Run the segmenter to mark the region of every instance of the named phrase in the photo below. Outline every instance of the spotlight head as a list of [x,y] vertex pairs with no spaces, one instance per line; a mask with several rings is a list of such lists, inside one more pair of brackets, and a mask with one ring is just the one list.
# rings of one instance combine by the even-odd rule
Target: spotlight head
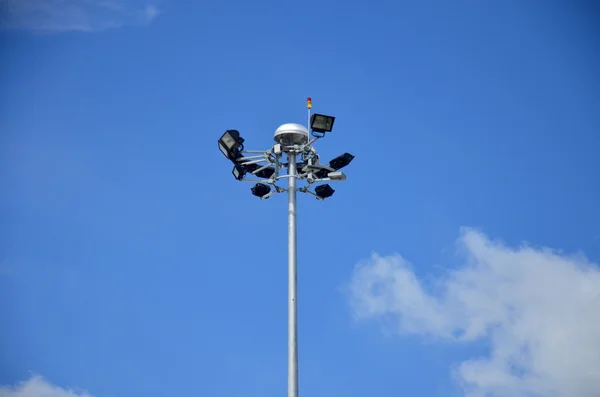
[[328,177],[329,172],[327,169],[323,168],[314,173],[315,177],[319,178],[320,179]]
[[255,175],[261,178],[269,179],[275,172],[275,169],[272,167],[267,167],[269,168],[261,169],[263,170],[257,172]]
[[315,189],[315,193],[319,198],[324,199],[331,197],[335,191],[329,184],[325,184],[323,185],[317,186]]
[[[234,165],[234,169],[233,167],[232,174],[234,175],[235,179],[241,181],[245,176],[248,172],[252,172],[258,168],[259,167],[255,164],[244,164],[238,163],[234,160],[233,159]],[[238,156],[242,156],[240,155],[238,154]]]
[[261,198],[270,193],[271,189],[271,187],[265,184],[262,183],[258,183],[252,187],[251,191],[253,195]]
[[243,149],[244,138],[241,137],[239,131],[235,130],[227,130],[218,141],[219,149],[226,157],[232,161],[239,157],[240,153]]
[[327,132],[331,132],[336,117],[314,113],[311,117],[310,122],[312,131],[317,132],[323,133]]
[[237,164],[235,164],[233,169],[232,172],[233,175],[236,180],[241,181],[244,177],[247,171],[245,167],[243,165]]
[[330,161],[328,165],[336,171],[350,164],[351,162],[355,157],[355,156],[349,153],[345,153]]

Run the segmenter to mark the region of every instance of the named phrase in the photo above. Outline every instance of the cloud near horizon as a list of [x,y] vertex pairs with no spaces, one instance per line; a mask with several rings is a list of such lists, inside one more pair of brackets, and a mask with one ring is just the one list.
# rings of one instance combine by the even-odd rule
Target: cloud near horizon
[[399,255],[382,257],[376,254],[356,266],[350,284],[351,304],[355,317],[362,320],[380,318],[393,321],[394,329],[401,334],[414,334],[458,344],[481,340],[489,344],[489,353],[483,357],[473,357],[459,364],[453,375],[467,397],[594,397],[600,395],[600,269],[582,256],[568,255],[546,248],[535,248],[530,246],[510,247],[500,242],[491,240],[479,231],[464,228],[457,242],[464,259],[464,264],[427,283],[419,279],[408,262]]
[[125,26],[144,26],[150,24],[160,13],[160,9],[153,3],[143,3],[138,0],[0,0],[0,29],[23,30],[41,33],[55,33],[71,31],[94,32]]
[[42,377],[38,375],[33,375],[31,378],[14,386],[0,386],[0,397],[94,397],[86,391],[80,391],[69,389],[65,389],[50,383]]

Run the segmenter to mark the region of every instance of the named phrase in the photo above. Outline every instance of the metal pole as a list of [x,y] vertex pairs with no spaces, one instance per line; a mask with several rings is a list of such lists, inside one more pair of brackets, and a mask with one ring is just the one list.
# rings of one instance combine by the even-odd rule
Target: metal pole
[[287,152],[288,166],[288,267],[288,397],[298,397],[298,351],[297,328],[297,269],[296,204],[296,153]]

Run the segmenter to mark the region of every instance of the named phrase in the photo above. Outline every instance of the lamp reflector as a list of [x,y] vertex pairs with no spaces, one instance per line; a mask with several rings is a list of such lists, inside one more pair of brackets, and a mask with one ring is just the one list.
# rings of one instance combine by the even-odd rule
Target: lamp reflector
[[241,143],[240,140],[240,136],[239,131],[235,130],[227,130],[223,135],[221,139],[222,143],[230,150],[236,148]]
[[225,145],[219,139],[219,143],[218,141],[220,151],[227,157],[229,158],[229,151]]
[[311,117],[311,129],[316,132],[331,132],[336,117],[314,113]]
[[233,176],[234,174],[235,179],[239,181],[243,179],[246,173],[246,170],[244,166],[238,164],[236,165],[235,165],[232,171]]

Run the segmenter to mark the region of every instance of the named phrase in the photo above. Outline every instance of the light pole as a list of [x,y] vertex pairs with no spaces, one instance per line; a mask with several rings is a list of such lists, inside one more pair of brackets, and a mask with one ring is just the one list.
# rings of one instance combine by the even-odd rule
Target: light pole
[[[319,164],[319,157],[313,145],[318,139],[323,138],[327,132],[331,132],[336,118],[320,114],[311,115],[312,101],[309,97],[307,101],[308,115],[308,127],[293,123],[282,124],[275,132],[274,138],[276,143],[269,150],[244,150],[244,140],[237,130],[227,130],[218,141],[220,151],[235,165],[232,172],[236,180],[256,183],[251,189],[252,194],[264,200],[277,193],[288,192],[288,397],[298,397],[298,353],[297,312],[297,235],[296,212],[296,192],[308,193],[320,200],[331,197],[334,191],[329,184],[321,184],[310,190],[313,184],[325,182],[346,180],[345,175],[339,171],[353,160],[354,156],[347,152],[332,160],[326,165]],[[287,189],[277,185],[281,179],[288,179]],[[287,166],[287,174],[280,175],[281,170]],[[296,186],[298,181],[304,181],[305,185],[301,187]],[[245,178],[248,174],[262,179]],[[287,164],[283,160],[283,154],[287,155]]]

